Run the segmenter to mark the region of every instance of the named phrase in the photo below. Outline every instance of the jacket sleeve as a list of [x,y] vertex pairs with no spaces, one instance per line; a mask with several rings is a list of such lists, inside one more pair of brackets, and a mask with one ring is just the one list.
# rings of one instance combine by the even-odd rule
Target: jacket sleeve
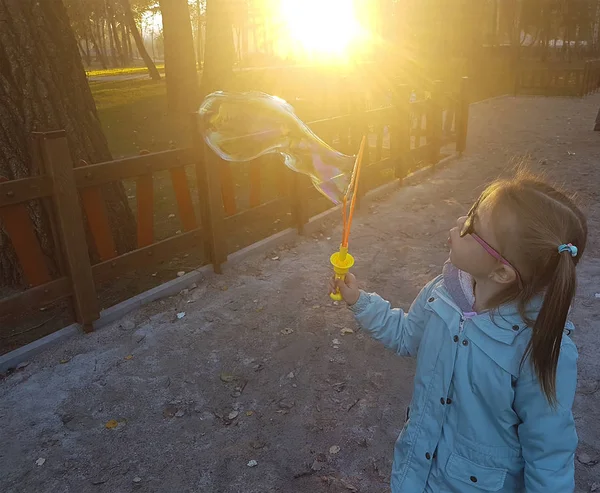
[[390,303],[374,293],[361,292],[359,300],[351,308],[360,327],[369,333],[375,339],[380,341],[387,347],[402,356],[416,356],[425,328],[425,304],[433,288],[434,282],[430,282],[421,292],[413,303],[408,313],[398,308],[391,308]]
[[578,441],[572,410],[577,380],[577,351],[575,345],[567,338],[561,346],[556,376],[556,391],[557,403],[555,407],[551,406],[541,388],[529,359],[525,363],[516,385],[514,407],[521,420],[518,430],[525,466],[525,484],[527,493],[571,493],[575,490],[574,467],[574,459]]

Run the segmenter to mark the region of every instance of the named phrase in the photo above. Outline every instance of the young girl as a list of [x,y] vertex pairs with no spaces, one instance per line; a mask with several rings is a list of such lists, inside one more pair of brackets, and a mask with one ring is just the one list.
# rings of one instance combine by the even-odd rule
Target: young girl
[[577,350],[568,336],[573,326],[566,320],[576,287],[576,266],[584,251],[587,237],[586,219],[570,198],[540,181],[522,176],[513,180],[497,182],[486,189],[465,218],[461,216],[450,232],[450,258],[441,275],[423,289],[407,314],[376,295],[358,290],[356,278],[349,274],[344,281],[330,281],[330,292],[339,288],[361,327],[400,355],[417,357],[414,393],[404,427],[396,443],[390,489],[395,493],[469,493],[484,492],[569,493],[574,491],[574,456],[578,441],[571,410],[576,388]]

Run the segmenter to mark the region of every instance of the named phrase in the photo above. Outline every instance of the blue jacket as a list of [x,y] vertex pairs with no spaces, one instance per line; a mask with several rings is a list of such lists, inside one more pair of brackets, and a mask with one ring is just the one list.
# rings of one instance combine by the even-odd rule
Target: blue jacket
[[486,313],[476,314],[464,309],[464,295],[451,287],[459,285],[447,273],[426,285],[407,313],[390,307],[389,303],[377,295],[362,292],[358,302],[351,307],[361,328],[399,355],[416,357],[417,361],[413,395],[407,420],[396,442],[391,482],[392,493],[479,493],[483,492],[570,493],[574,491],[574,456],[578,441],[571,409],[575,394],[577,350],[568,335],[573,327],[569,324],[562,339],[556,382],[558,404],[555,409],[549,405],[528,360],[521,366],[521,360],[532,333],[513,306],[504,306],[495,314]]

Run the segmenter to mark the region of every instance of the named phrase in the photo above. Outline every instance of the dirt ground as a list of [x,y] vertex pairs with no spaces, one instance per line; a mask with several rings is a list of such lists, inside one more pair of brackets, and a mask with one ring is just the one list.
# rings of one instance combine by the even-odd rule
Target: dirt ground
[[[329,273],[328,258],[339,242],[340,228],[335,223],[318,234],[263,257],[250,258],[221,276],[210,276],[194,290],[158,302],[99,332],[76,338],[47,351],[0,382],[0,492],[186,492],[227,493],[387,491],[393,444],[403,423],[412,388],[414,361],[397,357],[357,331],[348,309],[330,302],[324,290]],[[600,336],[598,332],[600,313],[600,230],[600,135],[591,131],[600,100],[600,95],[583,99],[504,98],[473,105],[468,154],[420,185],[407,187],[362,210],[354,223],[350,247],[358,262],[354,271],[366,289],[377,291],[398,306],[407,307],[422,286],[439,272],[447,256],[447,230],[490,180],[509,171],[513,161],[530,154],[534,167],[577,192],[590,220],[590,243],[580,270],[580,287],[572,318],[578,327],[573,337],[580,351],[580,380],[574,411],[580,438],[577,460],[577,492],[595,491],[593,483],[600,488]]]

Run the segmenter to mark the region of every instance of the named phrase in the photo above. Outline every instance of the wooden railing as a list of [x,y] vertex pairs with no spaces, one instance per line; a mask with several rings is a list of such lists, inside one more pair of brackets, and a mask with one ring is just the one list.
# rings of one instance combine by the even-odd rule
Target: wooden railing
[[[201,264],[211,263],[218,274],[235,246],[227,242],[230,236],[243,228],[262,223],[280,222],[279,228],[295,227],[301,234],[310,216],[331,206],[327,201],[316,211],[313,205],[320,196],[306,176],[291,171],[282,164],[277,168],[277,197],[265,200],[262,188],[263,162],[250,162],[248,208],[238,211],[232,165],[221,160],[204,144],[197,127],[197,115],[192,115],[194,141],[192,147],[172,150],[90,165],[72,162],[64,131],[36,134],[42,157],[40,176],[0,182],[0,221],[17,254],[28,289],[0,300],[0,318],[17,314],[69,298],[74,308],[74,318],[88,332],[101,313],[96,289],[99,283],[114,279],[128,271],[160,263],[186,251],[201,251]],[[391,106],[348,114],[309,123],[310,128],[326,142],[349,154],[356,152],[362,135],[369,134],[371,143],[361,180],[360,194],[393,179],[402,179],[411,171],[426,165],[434,165],[439,161],[443,146],[456,142],[456,152],[465,151],[467,133],[469,101],[467,79],[463,78],[460,94],[444,94],[440,83],[433,85],[430,99],[411,102],[408,86],[393,86]],[[117,253],[101,188],[105,184],[135,179],[136,189],[137,249],[120,255]],[[154,175],[166,171],[170,174],[182,233],[157,242],[154,230]],[[49,201],[50,224],[57,248],[58,275],[51,275],[26,206],[29,201]],[[92,263],[86,238],[86,228],[89,234],[99,261]],[[12,327],[3,324],[0,330],[3,339],[11,336]],[[191,184],[186,168],[194,178]]]
[[515,94],[553,96],[561,96],[582,97],[595,92],[600,88],[600,60],[586,61],[583,68],[543,68],[523,69],[519,71],[515,84]]

